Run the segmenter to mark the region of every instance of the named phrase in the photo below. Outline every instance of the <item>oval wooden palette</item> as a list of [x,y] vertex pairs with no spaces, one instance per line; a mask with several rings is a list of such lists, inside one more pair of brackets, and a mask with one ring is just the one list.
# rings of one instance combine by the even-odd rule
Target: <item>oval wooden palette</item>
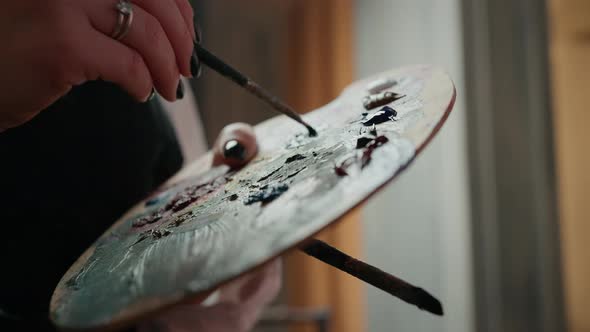
[[[413,66],[385,72],[353,84],[335,101],[303,117],[319,131],[319,137],[308,137],[305,128],[282,115],[255,126],[261,152],[249,165],[236,172],[228,172],[227,167],[208,169],[211,159],[209,155],[189,166],[172,179],[156,194],[137,205],[107,231],[66,273],[55,290],[50,307],[51,318],[58,328],[66,330],[111,330],[125,327],[180,302],[201,298],[216,287],[260,266],[313,236],[370,197],[408,166],[439,129],[451,111],[455,100],[455,89],[451,80],[442,70],[428,66]],[[378,92],[390,91],[404,96],[388,105],[398,113],[375,126],[369,125],[381,106],[365,113],[362,101],[370,91]]]

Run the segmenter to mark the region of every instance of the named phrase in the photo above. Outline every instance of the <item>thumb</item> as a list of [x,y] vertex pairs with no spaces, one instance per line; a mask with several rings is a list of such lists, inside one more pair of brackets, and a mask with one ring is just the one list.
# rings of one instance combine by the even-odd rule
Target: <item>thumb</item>
[[232,168],[238,168],[243,166],[256,156],[258,149],[256,137],[253,129],[250,125],[243,123],[234,123],[223,128],[216,141],[213,147],[214,156],[213,161],[213,166],[218,166],[224,164],[229,166]]

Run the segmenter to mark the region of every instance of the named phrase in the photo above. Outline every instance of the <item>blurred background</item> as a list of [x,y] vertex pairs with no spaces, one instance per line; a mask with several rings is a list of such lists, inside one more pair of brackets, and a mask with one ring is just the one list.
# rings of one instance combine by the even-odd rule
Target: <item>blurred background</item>
[[[436,64],[446,69],[457,85],[457,104],[444,129],[407,172],[370,202],[321,235],[324,240],[345,251],[432,292],[445,304],[445,317],[434,317],[298,253],[286,257],[284,292],[257,327],[257,331],[460,331],[590,331],[590,269],[585,235],[590,234],[590,132],[584,128],[590,120],[583,98],[590,92],[590,0],[268,0],[246,1],[194,1],[206,46],[302,111],[310,111],[336,98],[342,89],[354,80],[395,67],[420,63]],[[207,69],[194,87],[209,142],[226,123],[242,121],[254,124],[274,115],[271,110]]]

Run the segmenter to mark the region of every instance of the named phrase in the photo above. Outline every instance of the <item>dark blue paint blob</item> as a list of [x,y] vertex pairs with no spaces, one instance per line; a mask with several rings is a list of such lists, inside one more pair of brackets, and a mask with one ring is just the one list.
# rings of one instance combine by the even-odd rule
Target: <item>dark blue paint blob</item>
[[165,201],[165,199],[169,197],[171,195],[167,192],[163,192],[153,197],[148,199],[145,203],[145,206],[148,207],[154,206],[159,204]]
[[265,186],[255,193],[250,195],[244,203],[246,205],[250,205],[258,202],[262,202],[264,204],[270,203],[274,200],[279,197],[289,189],[289,185],[282,183],[278,184],[272,184]]
[[385,106],[379,111],[370,116],[368,119],[361,123],[365,126],[370,126],[380,124],[389,121],[394,121],[394,119],[397,115],[397,111],[388,106]]

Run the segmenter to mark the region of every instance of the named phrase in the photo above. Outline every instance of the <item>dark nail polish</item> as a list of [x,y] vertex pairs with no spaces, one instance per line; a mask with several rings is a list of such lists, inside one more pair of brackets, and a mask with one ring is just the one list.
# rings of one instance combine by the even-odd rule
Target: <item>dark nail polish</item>
[[200,76],[201,72],[201,64],[199,59],[196,53],[196,50],[193,50],[193,54],[192,54],[190,63],[191,67],[191,73],[194,78],[198,78]]
[[148,101],[150,101],[154,99],[156,95],[156,91],[155,88],[152,87],[151,93],[150,94],[147,100]]
[[201,43],[202,39],[202,31],[199,25],[195,22],[194,26],[195,30],[196,41],[197,43]]
[[176,95],[177,100],[183,99],[184,95],[184,85],[182,81],[183,80],[180,80],[177,88]]
[[244,146],[239,142],[236,140],[231,140],[225,143],[223,153],[226,158],[229,158],[239,160],[244,160],[246,157],[246,150]]

